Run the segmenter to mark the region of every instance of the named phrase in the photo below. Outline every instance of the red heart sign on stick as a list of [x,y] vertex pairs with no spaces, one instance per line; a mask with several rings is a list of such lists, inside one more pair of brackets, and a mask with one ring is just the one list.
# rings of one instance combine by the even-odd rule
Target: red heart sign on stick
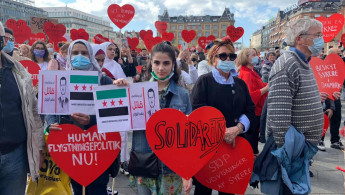
[[163,21],[164,22],[158,21],[156,21],[155,24],[155,26],[158,32],[162,34],[165,32],[166,32],[167,27],[167,23]]
[[73,29],[70,31],[71,37],[71,38],[73,41],[78,39],[82,39],[88,41],[89,39],[89,34],[84,30],[86,29],[82,29],[83,28],[79,29]]
[[145,39],[146,35],[151,35],[149,36],[153,37],[153,32],[154,31],[150,30],[145,31],[147,30],[141,30],[139,33],[140,38],[143,40]]
[[146,135],[149,145],[160,160],[172,170],[180,176],[186,179],[192,178],[212,157],[216,153],[217,149],[223,141],[226,125],[225,119],[221,112],[215,108],[211,107],[203,107],[193,111],[187,118],[185,114],[178,110],[169,108],[160,110],[151,116],[146,126]]
[[242,27],[238,27],[236,28],[232,25],[228,27],[227,30],[227,34],[230,38],[232,42],[236,42],[238,40],[242,37],[244,33],[244,29]]
[[97,131],[97,125],[92,126],[91,128],[85,131],[74,125],[68,124],[58,126],[63,129],[60,131],[51,131],[48,137],[47,146],[49,153],[58,166],[64,171],[73,179],[83,186],[87,186],[91,183],[107,170],[119,153],[121,146],[121,138],[119,132],[105,133],[99,134]]
[[137,47],[139,43],[139,39],[136,37],[132,38],[128,37],[127,36],[128,44],[132,50],[136,48]]
[[109,42],[109,39],[105,37],[104,37],[100,34],[96,34],[98,35],[94,36],[94,43],[96,44],[100,44],[104,42]]
[[24,43],[27,39],[28,40],[31,34],[31,29],[24,20],[20,20],[16,21],[12,19],[8,19],[6,23],[7,27],[13,30],[15,41],[20,44]]
[[62,24],[58,24],[56,25],[50,22],[46,22],[43,27],[44,31],[47,35],[49,38],[49,42],[56,42],[60,41],[66,32],[66,27]]
[[216,38],[214,35],[210,35],[207,37],[203,36],[198,39],[198,42],[201,47],[205,50],[206,46]]
[[169,33],[167,32],[163,32],[162,35],[162,39],[168,41],[172,42],[174,38],[174,33],[170,32]]
[[40,66],[36,63],[34,61],[28,60],[23,60],[19,62],[27,69],[27,70],[32,76],[32,80],[33,86],[36,86],[38,83],[38,75],[40,70]]
[[32,32],[29,38],[29,44],[31,47],[34,43],[35,42],[39,40],[45,42],[46,38],[46,35],[44,33],[40,33],[34,34]]
[[213,157],[195,176],[195,177],[200,183],[209,188],[222,192],[236,194],[244,194],[248,186],[250,180],[254,162],[254,155],[251,146],[248,141],[241,137],[236,137],[235,144],[236,142],[235,148],[233,148],[232,144],[228,144],[225,142],[222,143],[217,152]]
[[328,116],[324,113],[324,121],[323,132],[322,136],[326,136],[325,135],[329,127],[329,120]]
[[322,59],[315,57],[311,58],[310,65],[313,71],[320,92],[325,92],[329,95],[328,98],[332,100],[334,100],[333,94],[334,92],[338,92],[341,90],[345,77],[345,66],[344,62],[340,56],[334,53],[327,56],[324,61]]
[[197,33],[193,30],[187,31],[189,30],[182,30],[181,35],[185,42],[189,43],[195,38],[196,34]]
[[151,53],[151,50],[153,47],[155,45],[162,42],[163,41],[161,37],[153,37],[149,34],[147,34],[146,36],[145,34],[144,43],[148,51],[149,50]]
[[109,6],[107,12],[110,19],[117,27],[121,29],[124,27],[131,21],[135,14],[135,10],[133,6],[128,4],[123,5],[122,7],[116,4],[113,4]]
[[342,30],[344,23],[344,16],[341,14],[337,13],[332,15],[328,18],[324,17],[319,17],[315,19],[319,21],[323,24],[323,37],[325,42],[327,43],[333,40],[334,37]]

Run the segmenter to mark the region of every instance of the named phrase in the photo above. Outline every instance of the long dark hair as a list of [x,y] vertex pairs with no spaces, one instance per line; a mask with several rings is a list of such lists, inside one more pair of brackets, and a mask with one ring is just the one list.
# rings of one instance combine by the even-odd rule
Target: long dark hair
[[[147,72],[150,73],[152,72],[152,62],[153,56],[157,53],[166,53],[171,58],[174,68],[174,74],[171,79],[176,83],[178,83],[181,72],[181,71],[177,66],[176,62],[175,51],[174,49],[169,42],[162,42],[164,43],[160,43],[154,46],[151,51],[151,59],[147,67]],[[150,76],[146,79],[149,80],[150,80],[151,77]]]
[[43,45],[43,46],[45,53],[43,57],[43,58],[45,62],[49,62],[50,60],[49,52],[48,51],[46,45],[43,41],[37,40],[39,41],[34,42],[34,43],[31,48],[30,51],[31,59],[35,62],[37,63],[38,62],[34,53],[34,50],[37,44],[39,44]]

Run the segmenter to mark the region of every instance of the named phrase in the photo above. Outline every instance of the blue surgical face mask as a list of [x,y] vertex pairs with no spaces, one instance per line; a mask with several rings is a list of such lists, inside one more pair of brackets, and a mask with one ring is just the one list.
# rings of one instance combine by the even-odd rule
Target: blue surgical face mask
[[312,46],[308,46],[309,50],[312,52],[311,56],[315,56],[313,57],[320,55],[322,50],[324,46],[324,41],[323,37],[317,37],[319,38],[314,38],[313,41],[314,44]]
[[49,53],[53,53],[54,49],[53,51],[53,48],[47,48],[47,49]]
[[260,57],[256,56],[252,58],[251,64],[254,65],[258,64],[259,62],[259,58]]
[[8,41],[7,44],[2,50],[3,51],[6,53],[9,53],[13,51],[14,47],[14,42],[12,41]]
[[218,60],[217,68],[220,70],[221,70],[226,73],[228,73],[231,71],[229,70],[235,69],[235,61],[231,61],[225,60],[226,61]]
[[91,64],[90,59],[80,54],[79,55],[73,56],[71,59],[71,63],[73,68],[79,70],[85,70],[89,68]]

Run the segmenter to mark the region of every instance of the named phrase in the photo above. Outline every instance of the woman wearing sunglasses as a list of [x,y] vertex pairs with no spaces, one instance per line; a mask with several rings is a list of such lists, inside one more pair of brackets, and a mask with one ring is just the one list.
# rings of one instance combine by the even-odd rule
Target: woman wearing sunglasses
[[258,74],[254,69],[254,65],[257,64],[259,59],[255,50],[251,48],[245,48],[240,52],[237,61],[237,65],[238,63],[240,69],[239,78],[243,80],[247,85],[252,99],[255,105],[255,118],[251,124],[252,134],[246,135],[246,138],[250,143],[253,149],[254,155],[256,158],[259,154],[258,145],[259,134],[260,122],[260,118],[261,114],[268,92],[269,87],[267,83],[264,83]]
[[[235,50],[233,44],[229,38],[227,37],[221,39],[216,39],[213,46],[208,53],[208,63],[213,66],[212,71],[199,77],[193,89],[191,96],[192,106],[193,110],[205,106],[211,106],[216,108],[221,111],[225,118],[226,122],[226,131],[224,140],[229,144],[234,144],[234,140],[238,135],[242,135],[248,131],[250,124],[254,117],[255,106],[251,99],[248,89],[244,81],[238,78],[235,68],[235,61],[237,56],[234,53]],[[194,194],[199,195],[199,194],[208,195],[212,194],[212,190],[204,186],[195,180],[194,183],[196,186]],[[228,193],[219,192],[219,195],[224,195]]]

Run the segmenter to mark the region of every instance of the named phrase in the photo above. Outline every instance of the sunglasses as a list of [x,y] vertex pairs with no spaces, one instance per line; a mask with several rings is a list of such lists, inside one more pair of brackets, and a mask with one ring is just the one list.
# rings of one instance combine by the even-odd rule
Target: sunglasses
[[231,54],[221,53],[220,54],[216,54],[218,55],[214,56],[222,60],[223,61],[227,60],[228,56],[231,61],[232,61],[236,60],[237,56],[237,54],[229,53]]

